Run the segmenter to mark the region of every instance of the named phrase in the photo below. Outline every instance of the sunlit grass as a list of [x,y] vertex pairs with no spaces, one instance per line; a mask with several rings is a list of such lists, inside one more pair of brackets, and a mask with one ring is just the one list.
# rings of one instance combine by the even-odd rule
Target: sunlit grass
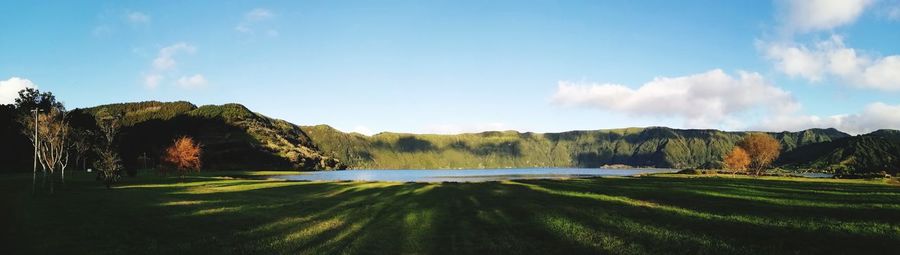
[[748,254],[793,253],[883,253],[900,241],[900,187],[879,181],[814,179],[775,177],[657,175],[634,178],[627,177],[562,180],[533,180],[475,183],[327,182],[299,182],[233,178],[251,175],[241,172],[207,173],[180,178],[150,175],[126,179],[109,191],[86,174],[73,174],[64,186],[57,186],[54,194],[30,194],[30,179],[19,176],[0,176],[0,195],[11,210],[4,230],[15,248],[29,254],[92,253],[252,253],[261,254],[282,253],[491,254],[498,253],[577,254],[743,253]]

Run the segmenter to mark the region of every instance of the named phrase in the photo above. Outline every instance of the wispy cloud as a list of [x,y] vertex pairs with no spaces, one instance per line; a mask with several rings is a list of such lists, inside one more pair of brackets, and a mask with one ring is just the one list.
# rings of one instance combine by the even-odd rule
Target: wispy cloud
[[129,27],[135,29],[148,26],[152,22],[152,18],[150,15],[143,12],[130,10],[107,10],[99,14],[98,18],[101,22],[95,25],[90,32],[93,36],[102,38],[104,37],[108,37],[125,28]]
[[[181,55],[186,54],[192,54],[196,52],[196,47],[188,43],[180,42],[161,48],[158,52],[156,56],[151,62],[151,66],[150,70],[143,73],[143,82],[146,87],[152,89],[156,88],[177,68],[178,64],[177,58]],[[176,81],[181,87],[188,88],[193,88],[205,85],[207,82],[205,77],[199,73],[192,76],[183,76]]]
[[0,104],[13,104],[15,99],[18,97],[18,92],[26,88],[35,88],[37,87],[31,80],[18,77],[12,77],[6,80],[0,80]]
[[96,26],[92,29],[91,34],[96,37],[104,37],[109,35],[112,33],[112,29],[110,26],[106,25],[99,25],[97,26]]
[[263,8],[256,8],[244,14],[240,22],[236,25],[234,29],[242,34],[253,35],[259,34],[271,37],[277,37],[280,33],[275,28],[271,27],[270,21],[275,18],[275,14],[271,10]]
[[165,47],[161,48],[157,56],[153,61],[153,65],[154,69],[158,71],[162,71],[170,69],[175,67],[176,63],[175,56],[180,53],[187,53],[191,54],[195,52],[196,48],[189,44],[182,42]]
[[263,8],[257,8],[250,11],[245,14],[245,20],[252,21],[256,21],[268,19],[272,18],[275,15],[270,10]]
[[178,84],[184,88],[198,88],[203,87],[208,83],[206,79],[203,75],[200,74],[196,74],[192,76],[183,76],[177,80]]
[[129,23],[134,25],[147,24],[151,22],[151,17],[148,15],[144,13],[136,11],[126,11],[125,18],[125,20]]
[[894,1],[887,3],[887,4],[883,9],[885,14],[887,18],[896,21],[900,21],[900,1]]

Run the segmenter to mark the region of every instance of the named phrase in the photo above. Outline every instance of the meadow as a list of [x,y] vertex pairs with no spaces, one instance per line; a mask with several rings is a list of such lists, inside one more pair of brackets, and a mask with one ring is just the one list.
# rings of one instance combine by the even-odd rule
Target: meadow
[[65,185],[56,185],[53,194],[47,194],[46,188],[31,193],[31,176],[18,174],[0,175],[0,198],[3,202],[1,231],[5,254],[98,254],[121,253],[148,254],[184,253],[325,254],[498,254],[778,254],[791,253],[896,254],[900,249],[900,185],[883,181],[767,177],[662,175],[560,180],[531,180],[473,183],[322,182],[301,182],[229,177],[274,174],[262,172],[211,172],[182,179],[146,174],[126,179],[108,190],[86,173],[69,174]]

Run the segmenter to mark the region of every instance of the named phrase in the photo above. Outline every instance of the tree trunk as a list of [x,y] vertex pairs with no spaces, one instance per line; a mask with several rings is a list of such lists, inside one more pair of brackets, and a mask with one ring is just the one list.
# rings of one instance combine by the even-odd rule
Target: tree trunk
[[36,189],[36,173],[38,172],[34,171],[33,170],[32,187],[32,193],[34,196]]

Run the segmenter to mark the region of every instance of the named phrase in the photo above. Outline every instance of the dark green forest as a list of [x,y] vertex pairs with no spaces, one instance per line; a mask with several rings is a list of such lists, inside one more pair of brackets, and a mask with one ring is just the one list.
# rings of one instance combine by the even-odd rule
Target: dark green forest
[[[239,104],[197,106],[187,102],[148,102],[114,104],[71,110],[68,115],[70,126],[85,129],[97,129],[94,116],[100,112],[119,117],[123,127],[115,140],[126,169],[153,168],[164,148],[179,136],[193,136],[202,144],[204,168],[220,170],[328,170],[352,168],[363,169],[429,169],[535,167],[597,167],[623,165],[639,167],[722,169],[722,158],[748,132],[730,132],[715,130],[674,129],[663,127],[634,128],[546,133],[499,131],[452,135],[381,133],[371,136],[342,132],[326,125],[300,126],[256,113]],[[900,169],[900,131],[882,130],[863,135],[852,136],[834,129],[810,129],[797,132],[768,133],[781,142],[783,152],[776,165],[783,168],[856,173],[885,171],[896,174]],[[21,113],[11,106],[5,105],[0,108],[0,135],[3,139],[1,159],[20,171],[31,170],[31,146],[16,119]]]

